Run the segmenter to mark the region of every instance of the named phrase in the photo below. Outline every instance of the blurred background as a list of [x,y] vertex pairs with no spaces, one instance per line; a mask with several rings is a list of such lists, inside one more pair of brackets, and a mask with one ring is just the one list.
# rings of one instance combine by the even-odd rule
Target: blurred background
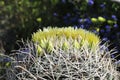
[[19,41],[24,40],[31,39],[31,35],[39,29],[41,29],[44,27],[52,26],[53,27],[63,27],[72,26],[76,28],[82,28],[91,31],[100,36],[101,40],[103,40],[103,42],[107,42],[106,41],[110,44],[109,49],[115,48],[117,52],[117,53],[111,56],[117,58],[115,59],[120,59],[120,14],[120,3],[115,1],[105,0],[0,0],[0,46],[1,52],[6,54],[10,54],[11,50],[14,50],[19,49]]

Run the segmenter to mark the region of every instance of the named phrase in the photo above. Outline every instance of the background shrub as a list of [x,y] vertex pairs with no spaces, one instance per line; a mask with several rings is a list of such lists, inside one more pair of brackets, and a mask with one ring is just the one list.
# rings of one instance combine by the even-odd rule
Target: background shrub
[[14,49],[14,45],[16,41],[16,40],[20,40],[21,38],[25,39],[30,38],[31,34],[39,28],[42,28],[42,25],[46,26],[54,21],[50,20],[54,18],[52,16],[53,8],[58,1],[56,0],[52,0],[48,1],[46,0],[42,1],[38,0],[18,0],[20,1],[12,0],[13,1],[5,0],[7,1],[1,0],[0,3],[1,4],[0,7],[1,8],[0,15],[0,22],[1,26],[0,24],[1,33],[2,33],[0,37],[1,41],[2,39],[5,50],[9,52],[12,49]]
[[31,34],[37,30],[39,28],[43,28],[43,26],[60,26],[58,27],[65,26],[69,26],[80,27],[85,29],[90,30],[100,35],[101,39],[102,39],[105,41],[110,41],[110,45],[111,44],[113,45],[108,48],[111,48],[116,47],[119,55],[119,49],[120,45],[118,43],[120,42],[119,37],[120,39],[120,27],[119,29],[120,22],[119,24],[120,18],[119,13],[120,13],[119,9],[120,9],[119,3],[114,2],[106,0],[73,0],[75,1],[69,0],[52,0],[48,1],[46,0],[42,1],[36,0],[18,0],[20,1],[12,0],[13,1],[5,0],[7,1],[1,0],[0,3],[0,9],[1,7],[0,16],[0,30],[1,34],[0,37],[3,42],[4,47],[6,51],[7,52],[12,51],[10,50],[16,48],[19,46],[13,46],[16,41],[16,40],[20,40],[22,38],[24,39],[31,38]]

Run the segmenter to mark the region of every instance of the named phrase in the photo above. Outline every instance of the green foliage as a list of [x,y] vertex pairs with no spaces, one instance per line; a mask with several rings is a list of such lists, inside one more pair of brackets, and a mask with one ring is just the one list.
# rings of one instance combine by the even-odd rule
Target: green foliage
[[[21,38],[26,39],[31,37],[31,34],[39,28],[42,28],[42,25],[46,26],[50,24],[53,21],[50,19],[53,19],[53,11],[52,11],[54,7],[58,2],[58,0],[48,0],[50,1],[44,0],[18,0],[20,1],[12,0],[13,1],[7,0],[0,0],[0,28],[2,32],[2,36],[1,34],[0,39],[4,39],[3,40],[5,44],[4,44],[8,51],[12,49],[10,48],[14,49],[12,47],[16,41],[16,40],[20,40]],[[6,37],[10,37],[7,39],[6,41]]]
[[[6,1],[2,0],[1,3],[2,5],[3,3],[5,4],[0,7],[2,7],[1,14],[2,16],[2,14],[6,15],[2,17],[4,17],[3,20],[7,19],[5,20],[8,20],[3,24],[5,27],[9,25],[8,29],[9,28],[18,28],[15,30],[19,31],[19,34],[17,34],[18,36],[19,38],[19,36],[23,38],[29,37],[32,31],[34,31],[35,28],[35,30],[38,29],[34,27],[38,27],[40,23],[41,24],[45,24],[42,21],[41,23],[42,19],[48,21],[46,22],[50,22],[47,20],[50,19],[52,15],[51,11],[53,7],[52,4],[56,4],[57,0],[46,1],[42,1],[36,0],[37,1],[24,0],[20,0],[18,1],[14,0],[10,1]],[[49,16],[46,16],[47,12],[49,12]],[[8,24],[8,25],[6,24],[7,22]],[[24,35],[21,34],[23,33]]]

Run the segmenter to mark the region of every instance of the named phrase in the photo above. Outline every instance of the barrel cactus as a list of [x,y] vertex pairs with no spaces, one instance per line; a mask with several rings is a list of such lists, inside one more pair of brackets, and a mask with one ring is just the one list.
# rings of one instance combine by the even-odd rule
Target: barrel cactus
[[8,76],[5,78],[8,78],[10,80],[16,79],[16,80],[20,79],[25,80],[119,80],[119,74],[116,70],[116,65],[115,65],[110,57],[110,53],[113,53],[112,49],[111,51],[104,49],[107,47],[104,45],[99,45],[100,41],[99,37],[96,35],[88,31],[81,29],[75,29],[71,27],[65,28],[52,28],[48,27],[50,28],[44,28],[43,30],[39,30],[35,33],[32,36],[32,42],[26,44],[26,46],[27,52],[25,52],[21,49],[14,55],[18,55],[17,56],[13,56],[14,59],[18,61],[11,63],[11,66],[9,70],[7,70]]

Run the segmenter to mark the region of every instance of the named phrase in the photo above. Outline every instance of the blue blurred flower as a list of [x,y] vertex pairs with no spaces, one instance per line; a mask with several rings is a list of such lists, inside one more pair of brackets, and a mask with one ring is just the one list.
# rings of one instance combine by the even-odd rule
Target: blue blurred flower
[[68,19],[71,15],[72,14],[68,13],[64,15],[63,18],[63,19],[67,20],[65,19],[69,20]]
[[108,41],[108,39],[109,38],[105,37],[101,40],[106,41]]
[[53,16],[58,16],[58,14],[57,13],[53,13]]
[[83,23],[85,21],[82,19],[78,19],[79,24],[80,23]]
[[100,32],[103,33],[106,31],[102,29],[101,28]]
[[111,28],[109,25],[106,25],[105,27],[107,32],[110,32]]
[[117,20],[117,19],[116,15],[112,15],[112,17],[111,15],[112,19]]
[[84,19],[84,22],[88,24],[91,24],[92,23],[90,19],[88,18]]
[[67,13],[66,16],[69,17],[72,15],[69,13]]
[[82,28],[86,27],[82,24],[82,25],[79,26]]
[[62,0],[62,3],[66,3],[66,0]]
[[118,24],[114,24],[113,26],[114,28],[118,28]]
[[78,23],[81,23],[85,25],[92,24],[92,21],[88,18],[84,18],[86,19],[78,19]]
[[104,3],[100,5],[101,8],[105,8],[105,4]]
[[98,34],[100,33],[95,30],[92,30],[93,33]]
[[76,29],[79,27],[75,25],[73,26],[75,30]]
[[92,6],[94,3],[94,1],[92,0],[88,0],[88,5]]

